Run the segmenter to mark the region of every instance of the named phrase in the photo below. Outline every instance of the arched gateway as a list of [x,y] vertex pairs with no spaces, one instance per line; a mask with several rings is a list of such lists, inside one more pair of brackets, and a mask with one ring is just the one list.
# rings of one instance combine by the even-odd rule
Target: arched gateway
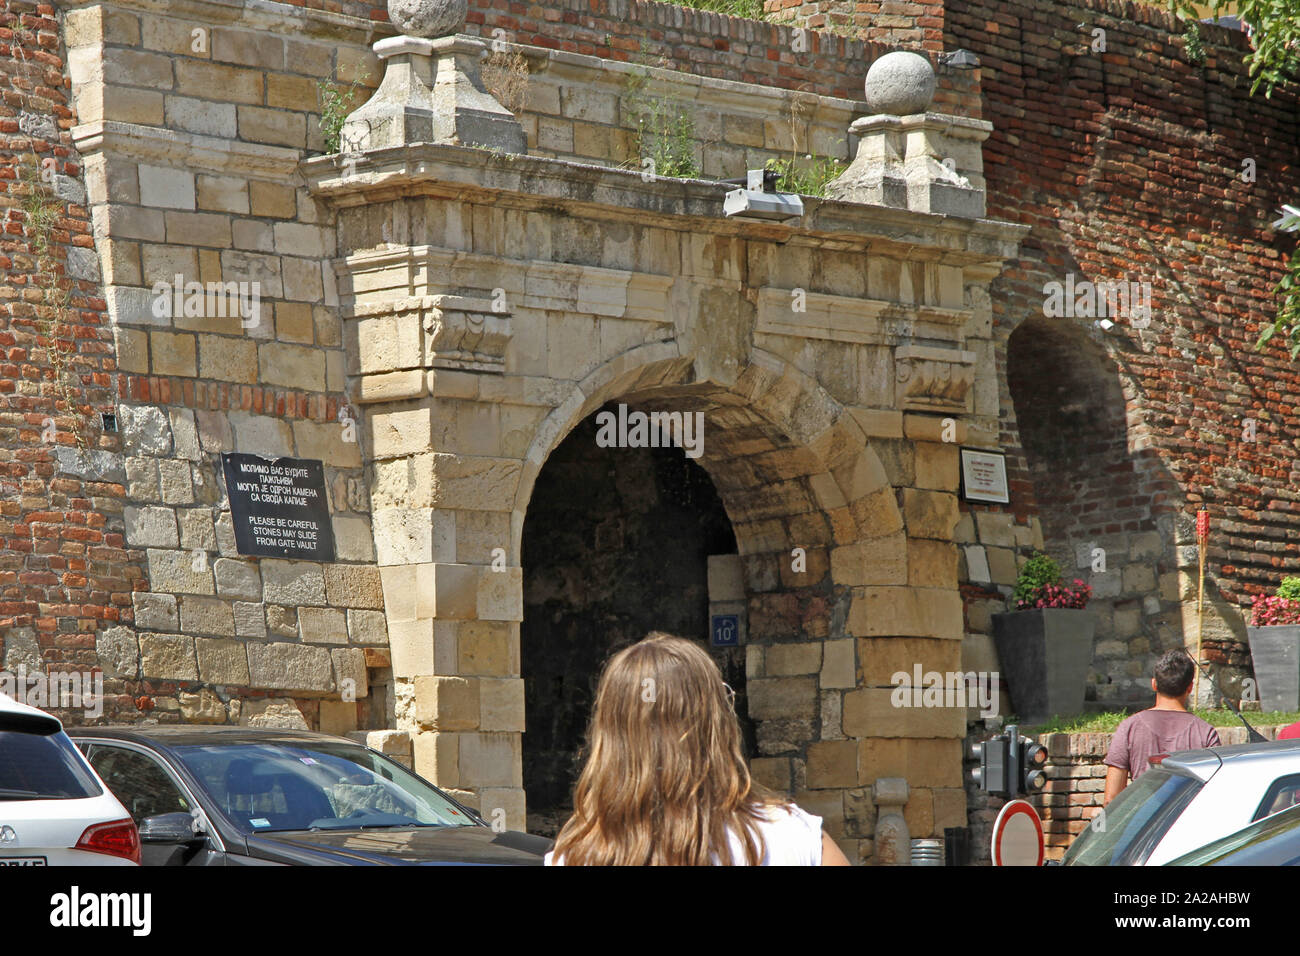
[[[979,148],[987,123],[926,113],[859,120],[859,159],[831,190],[836,200],[803,199],[803,216],[785,222],[725,215],[720,184],[662,178],[520,154],[511,135],[494,151],[457,145],[495,137],[509,120],[496,114],[477,140],[457,124],[482,112],[452,103],[454,133],[439,142],[408,142],[411,108],[384,86],[367,107],[350,163],[315,160],[302,166],[314,193],[337,208],[341,255],[335,264],[354,394],[365,410],[372,521],[391,644],[398,727],[411,733],[416,770],[512,826],[523,826],[522,736],[529,730],[521,668],[521,536],[536,478],[566,434],[604,405],[686,416],[703,424],[698,461],[713,479],[734,529],[739,556],[731,599],[743,623],[749,714],[756,727],[755,775],[819,815],[854,860],[871,858],[876,779],[903,776],[912,787],[905,810],[915,837],[966,823],[960,753],[965,708],[897,709],[890,704],[893,672],[959,670],[964,627],[957,585],[958,443],[993,445],[997,418],[987,287],[1023,230],[983,219]],[[379,53],[408,70],[462,71],[472,84],[476,62],[467,43],[405,39]],[[955,155],[961,177],[932,157]]]

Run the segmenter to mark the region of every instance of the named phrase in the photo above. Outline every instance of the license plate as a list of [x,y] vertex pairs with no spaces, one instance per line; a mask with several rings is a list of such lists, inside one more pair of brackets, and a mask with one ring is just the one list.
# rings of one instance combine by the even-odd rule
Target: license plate
[[47,858],[44,856],[24,856],[22,857],[0,857],[0,867],[11,866],[37,866],[42,867],[47,866]]

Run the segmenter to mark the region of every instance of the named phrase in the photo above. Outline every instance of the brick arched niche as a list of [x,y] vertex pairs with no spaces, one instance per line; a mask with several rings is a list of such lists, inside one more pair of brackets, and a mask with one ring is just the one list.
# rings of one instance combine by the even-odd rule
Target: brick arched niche
[[1007,343],[1007,382],[1016,413],[1016,425],[1043,527],[1044,549],[1061,563],[1066,579],[1080,578],[1093,586],[1091,608],[1097,623],[1093,672],[1085,699],[1101,707],[1139,703],[1151,697],[1149,681],[1153,658],[1184,641],[1178,595],[1174,482],[1144,433],[1148,414],[1136,385],[1122,373],[1123,354],[1108,349],[1100,331],[1091,336],[1067,319],[1030,318],[1016,328]]

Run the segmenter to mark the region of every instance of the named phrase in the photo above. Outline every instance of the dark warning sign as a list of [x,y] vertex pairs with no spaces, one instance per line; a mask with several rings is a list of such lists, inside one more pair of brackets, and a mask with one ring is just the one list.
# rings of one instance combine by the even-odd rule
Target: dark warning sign
[[335,551],[321,460],[270,459],[250,454],[233,453],[221,455],[238,551],[242,555],[334,561]]

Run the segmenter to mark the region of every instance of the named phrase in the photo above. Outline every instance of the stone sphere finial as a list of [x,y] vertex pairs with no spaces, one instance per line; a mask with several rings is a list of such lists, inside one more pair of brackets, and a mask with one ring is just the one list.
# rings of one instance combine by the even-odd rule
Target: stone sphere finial
[[925,57],[909,51],[893,51],[875,60],[868,71],[864,86],[866,103],[870,114],[910,115],[925,112],[933,99],[937,82],[933,67]]
[[465,21],[468,5],[466,0],[387,0],[387,8],[390,20],[404,35],[425,38],[434,38],[457,33]]

